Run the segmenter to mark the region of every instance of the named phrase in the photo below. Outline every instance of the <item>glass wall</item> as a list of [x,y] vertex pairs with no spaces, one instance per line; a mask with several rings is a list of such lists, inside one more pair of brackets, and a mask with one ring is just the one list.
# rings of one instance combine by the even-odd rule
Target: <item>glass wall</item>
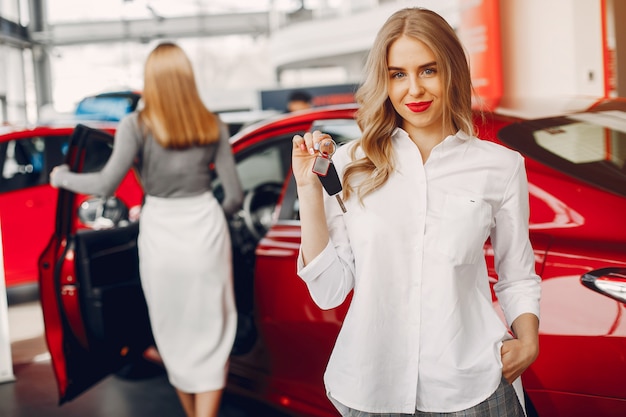
[[20,22],[20,0],[0,0],[0,15],[5,19],[15,22]]
[[[108,91],[127,89],[141,90],[145,56],[159,40],[148,38],[140,42],[100,42],[89,44],[55,45],[43,46],[49,65],[37,66],[39,77],[35,78],[32,50],[0,43],[0,121],[15,123],[27,121],[34,122],[39,118],[57,117],[61,113],[73,113],[76,103],[86,96]],[[292,86],[344,83],[353,69],[338,64],[329,67],[290,69],[278,74],[273,66],[270,47],[272,33],[265,34],[175,39],[188,53],[194,64],[201,92],[210,108],[217,111],[258,107],[258,90]],[[229,0],[109,0],[42,0],[41,4],[44,22],[57,29],[87,22],[150,20],[161,21],[177,17],[254,12],[268,12],[272,30],[283,28],[299,19],[324,19],[349,15],[390,2],[405,3],[400,0],[240,0],[236,2]],[[0,0],[0,16],[24,26],[28,25],[30,0]],[[52,103],[37,109],[35,79],[46,84],[47,98]],[[163,33],[162,39],[167,39],[167,33]]]
[[2,103],[2,112],[0,116],[3,123],[14,123],[25,122],[27,119],[23,55],[21,49],[11,47],[4,45],[0,45],[0,100]]
[[[25,56],[23,47],[13,46],[11,42],[0,42],[0,124],[13,123],[11,124],[24,123],[28,121],[27,87],[28,71],[25,66]],[[27,0],[0,0],[0,18],[19,24],[24,25],[28,21],[27,14],[24,9]],[[4,36],[11,36],[5,33]]]

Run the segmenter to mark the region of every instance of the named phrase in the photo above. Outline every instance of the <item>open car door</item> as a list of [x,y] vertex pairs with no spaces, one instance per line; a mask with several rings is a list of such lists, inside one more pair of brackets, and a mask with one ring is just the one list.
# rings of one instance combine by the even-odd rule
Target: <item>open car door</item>
[[[59,189],[54,233],[39,260],[39,280],[41,301],[46,331],[46,339],[58,385],[60,404],[73,399],[106,376],[140,357],[152,340],[146,306],[140,284],[136,240],[138,232],[138,222],[132,220],[132,213],[138,213],[144,195],[137,177],[132,169],[126,176],[113,196],[105,198],[82,195]],[[66,162],[73,172],[93,172],[101,170],[111,153],[114,138],[111,134],[79,124],[70,139]]]

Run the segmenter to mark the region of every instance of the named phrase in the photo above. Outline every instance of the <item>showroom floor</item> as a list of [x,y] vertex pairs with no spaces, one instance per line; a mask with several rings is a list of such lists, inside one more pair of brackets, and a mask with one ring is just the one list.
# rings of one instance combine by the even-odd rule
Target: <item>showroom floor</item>
[[[174,391],[163,374],[140,380],[127,380],[114,376],[109,377],[78,398],[61,406],[58,405],[57,390],[43,334],[43,324],[40,305],[35,294],[31,293],[9,294],[9,329],[15,381],[0,383],[0,417],[140,417],[144,416],[157,417],[185,417]],[[280,416],[282,415],[261,405],[239,397],[225,394],[219,417]]]

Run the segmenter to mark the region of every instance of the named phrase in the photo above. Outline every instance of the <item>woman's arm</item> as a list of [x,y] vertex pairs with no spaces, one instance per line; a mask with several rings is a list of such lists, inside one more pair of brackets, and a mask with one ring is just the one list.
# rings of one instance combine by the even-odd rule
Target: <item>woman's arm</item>
[[236,169],[236,165],[229,141],[229,133],[226,125],[220,122],[220,137],[215,159],[215,165],[218,176],[222,184],[224,192],[224,198],[222,202],[222,207],[227,217],[230,216],[240,209],[243,201],[243,191],[240,179]]
[[297,184],[301,230],[301,243],[298,261],[298,274],[305,282],[312,298],[321,309],[329,309],[340,306],[354,287],[354,260],[342,212],[335,199],[325,194],[317,175],[312,172],[313,162],[315,158],[314,143],[329,136],[316,131],[302,136],[296,135],[293,140],[292,168]]
[[538,330],[539,323],[540,278],[535,271],[535,260],[529,237],[529,198],[527,181],[523,158],[518,154],[516,166],[507,186],[502,203],[496,214],[496,226],[491,237],[494,250],[496,271],[498,275],[498,282],[493,286],[506,318],[514,333],[515,339],[504,341],[501,351],[504,377],[511,382],[533,363],[539,352]]
[[501,203],[495,214],[495,226],[491,234],[491,241],[494,251],[496,272],[499,280],[494,284],[494,290],[505,315],[508,324],[512,324],[516,318],[524,313],[532,313],[539,318],[539,302],[541,293],[540,278],[535,271],[535,258],[529,237],[529,198],[527,181],[523,158],[518,153],[516,163],[509,180]]
[[313,173],[311,168],[317,152],[314,151],[314,144],[329,136],[317,131],[312,133],[308,132],[302,136],[297,135],[293,138],[292,169],[297,185],[301,230],[301,251],[302,259],[305,265],[318,256],[328,244],[329,236],[324,208],[323,189],[317,175]]
[[112,153],[102,170],[94,173],[70,173],[68,165],[62,165],[53,169],[50,175],[50,184],[54,187],[58,187],[82,194],[92,194],[100,196],[111,196],[117,187],[131,167],[141,145],[142,137],[136,122],[136,115],[130,115],[123,119],[118,126],[115,136]]

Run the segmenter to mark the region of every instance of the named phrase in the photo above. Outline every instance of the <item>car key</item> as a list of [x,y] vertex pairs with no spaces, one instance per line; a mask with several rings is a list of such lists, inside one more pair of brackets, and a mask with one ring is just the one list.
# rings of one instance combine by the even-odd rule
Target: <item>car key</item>
[[336,143],[331,139],[327,139],[320,142],[316,143],[315,148],[319,153],[316,157],[313,166],[312,171],[317,174],[323,187],[330,196],[335,196],[343,212],[346,213],[347,211],[339,193],[343,189],[334,165],[332,162],[331,157],[334,153],[336,149]]

